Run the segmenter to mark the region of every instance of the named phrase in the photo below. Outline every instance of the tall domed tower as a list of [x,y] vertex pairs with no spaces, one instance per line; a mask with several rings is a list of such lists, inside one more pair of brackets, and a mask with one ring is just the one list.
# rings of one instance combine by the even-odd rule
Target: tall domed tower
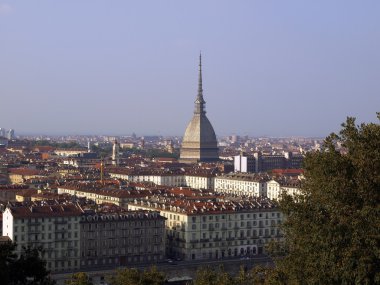
[[205,102],[203,98],[202,79],[202,75],[201,54],[199,60],[199,70],[198,93],[195,103],[194,115],[187,127],[184,135],[180,152],[180,162],[189,163],[215,161],[219,160],[216,136],[213,128],[210,122],[206,116],[205,106]]

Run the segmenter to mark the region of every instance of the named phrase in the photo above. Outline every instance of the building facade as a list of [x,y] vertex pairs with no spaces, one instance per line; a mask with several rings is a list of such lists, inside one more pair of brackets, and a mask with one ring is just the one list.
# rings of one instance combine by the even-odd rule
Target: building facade
[[2,227],[4,236],[8,236],[11,240],[17,243],[16,254],[20,256],[23,247],[31,246],[35,247],[40,246],[43,250],[43,257],[47,262],[47,269],[53,272],[74,271],[85,269],[113,267],[143,263],[152,263],[162,261],[165,257],[165,218],[160,216],[158,212],[138,211],[128,211],[114,205],[106,204],[95,209],[84,208],[80,205],[68,202],[47,204],[46,200],[22,205],[7,206],[3,214],[3,222]]
[[82,212],[78,206],[71,204],[69,205],[59,205],[23,206],[7,207],[3,214],[3,235],[8,237],[13,241],[17,243],[16,254],[21,255],[22,247],[33,246],[42,246],[44,253],[43,257],[47,262],[47,269],[54,271],[72,271],[80,269],[80,230],[79,223]]
[[232,174],[228,174],[215,177],[214,184],[214,188],[215,192],[220,193],[224,193],[230,195],[236,195],[254,197],[264,197],[267,195],[266,190],[267,185],[266,184],[267,180],[262,177],[258,176],[254,174],[244,173],[234,173]]
[[279,226],[282,221],[283,217],[276,205],[267,199],[258,199],[252,198],[233,202],[234,201],[212,202],[199,202],[186,200],[182,202],[176,201],[169,202],[164,199],[160,201],[141,200],[129,205],[129,209],[152,209],[160,211],[160,214],[166,218],[167,250],[168,256],[180,258],[186,260],[194,260],[217,259],[241,256],[250,256],[265,253],[264,245],[274,239],[278,239],[282,238]]
[[155,263],[164,260],[165,256],[165,219],[156,212],[140,211],[130,212],[101,212],[87,211],[81,218],[81,269],[91,269],[99,267],[111,267],[131,265],[135,265],[141,263]]

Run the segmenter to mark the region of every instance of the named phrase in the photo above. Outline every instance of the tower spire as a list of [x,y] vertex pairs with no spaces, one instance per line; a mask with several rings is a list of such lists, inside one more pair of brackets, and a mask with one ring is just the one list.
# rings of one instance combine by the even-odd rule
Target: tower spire
[[198,92],[197,97],[195,101],[195,107],[194,114],[205,114],[204,106],[205,102],[203,98],[202,78],[202,65],[201,58],[201,54],[200,52],[199,59],[199,69],[198,88]]

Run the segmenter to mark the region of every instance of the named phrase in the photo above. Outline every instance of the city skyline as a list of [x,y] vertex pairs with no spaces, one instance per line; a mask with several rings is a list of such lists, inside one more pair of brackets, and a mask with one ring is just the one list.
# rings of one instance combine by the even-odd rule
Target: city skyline
[[16,134],[76,135],[80,134],[145,135],[182,136],[191,117],[197,90],[198,55],[201,49],[203,57],[203,87],[207,113],[218,137],[230,134],[277,137],[303,136],[308,137],[324,137],[338,129],[347,116],[355,116],[358,123],[375,121],[380,101],[380,84],[377,79],[380,69],[378,53],[380,46],[380,20],[377,16],[380,9],[380,3],[373,1],[358,3],[354,1],[319,2],[288,1],[284,3],[272,1],[259,2],[239,1],[232,4],[226,1],[193,1],[189,3],[163,2],[126,3],[121,0],[106,4],[100,1],[73,1],[49,3],[13,1],[0,1],[0,82],[0,128],[15,129]]

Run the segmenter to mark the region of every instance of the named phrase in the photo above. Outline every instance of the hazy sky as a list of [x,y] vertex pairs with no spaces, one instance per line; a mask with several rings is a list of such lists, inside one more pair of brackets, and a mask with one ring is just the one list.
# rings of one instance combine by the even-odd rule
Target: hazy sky
[[194,102],[197,92],[198,55],[201,49],[203,58],[203,86],[207,114],[218,135],[233,134],[260,136],[326,136],[332,131],[337,131],[347,116],[355,116],[359,122],[376,121],[376,111],[380,111],[380,1],[299,0],[195,1],[125,1],[66,0],[62,1],[0,1],[0,127],[16,129],[16,133],[63,134],[137,134],[182,135],[192,116]]

